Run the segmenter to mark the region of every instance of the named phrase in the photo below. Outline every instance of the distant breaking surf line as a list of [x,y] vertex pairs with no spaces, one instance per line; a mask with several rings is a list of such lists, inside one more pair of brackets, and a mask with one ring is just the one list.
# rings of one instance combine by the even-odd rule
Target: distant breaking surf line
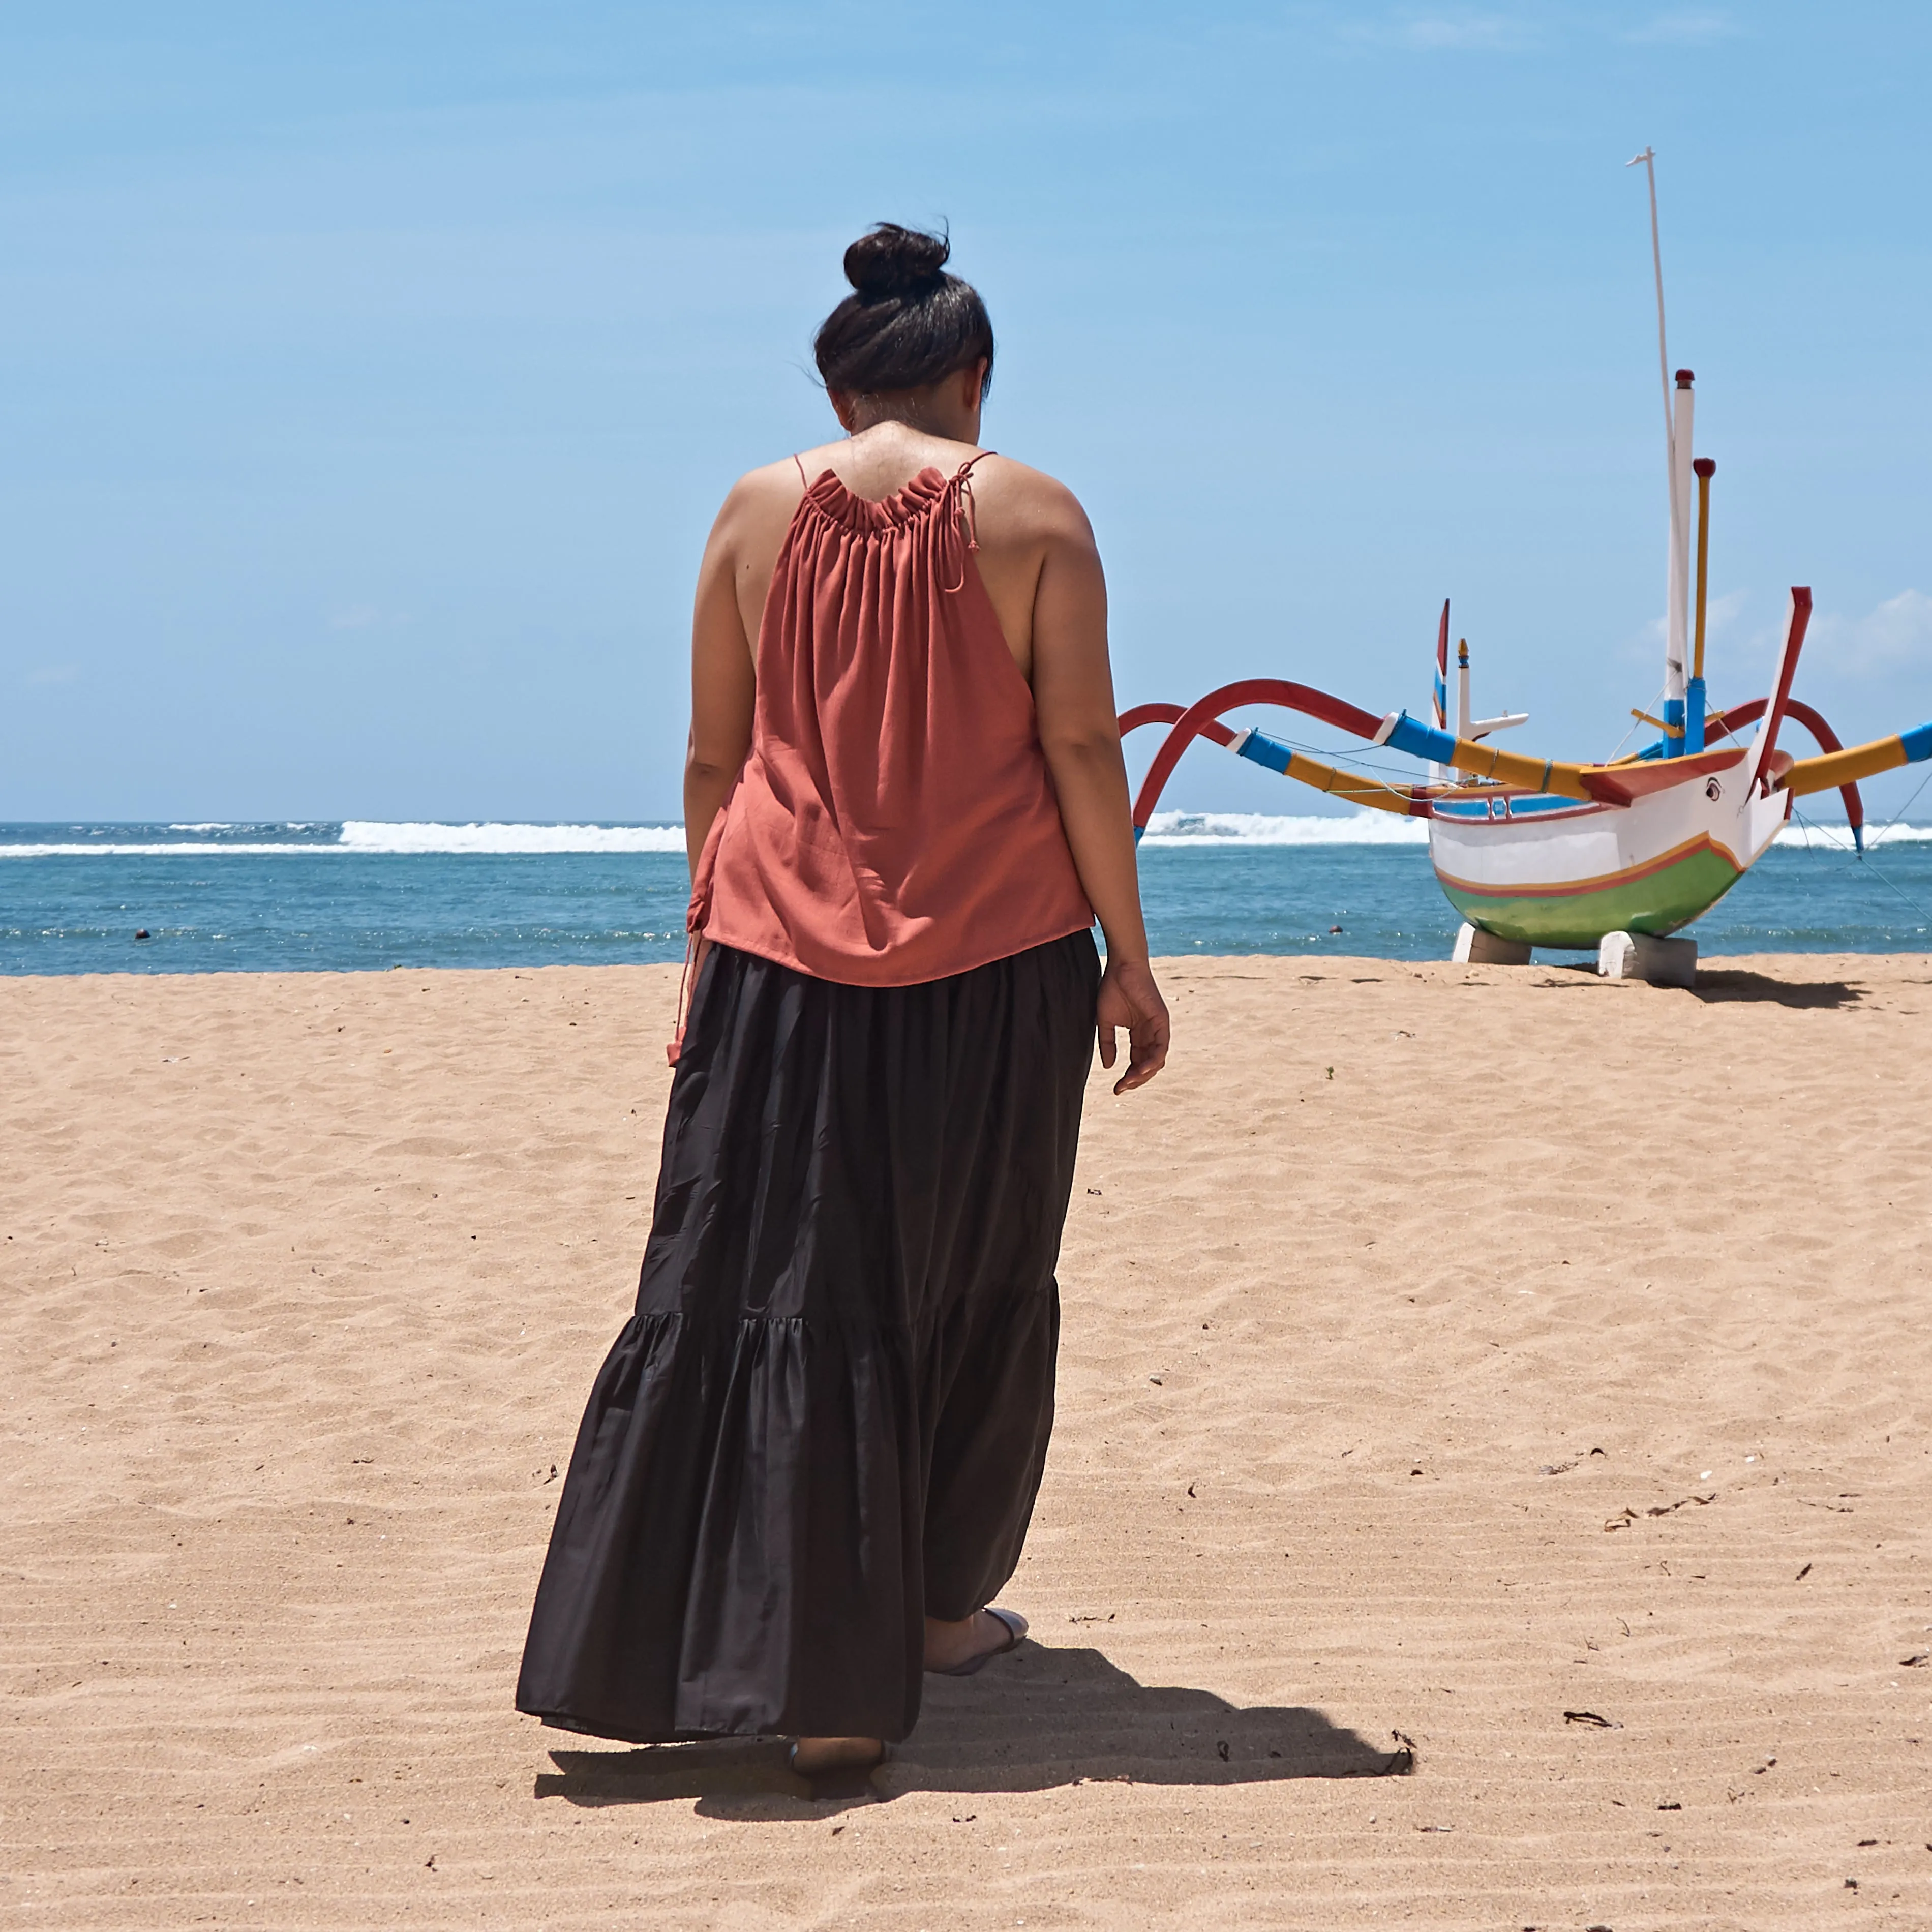
[[[682,825],[549,824],[500,821],[442,822],[343,821],[334,839],[113,841],[0,842],[0,858],[351,856],[683,854],[686,847]],[[1142,842],[1144,847],[1178,849],[1370,847],[1414,848],[1427,844],[1426,821],[1364,811],[1346,816],[1175,812],[1155,813]],[[1850,851],[1852,841],[1845,826],[1814,824],[1783,828],[1776,842],[1783,846]],[[1867,846],[1932,842],[1932,825],[1900,825],[1867,832]],[[220,829],[212,823],[168,829],[197,832]]]
[[[59,857],[146,857],[244,856],[308,856],[556,855],[575,854],[684,854],[685,837],[682,826],[558,825],[500,822],[454,823],[344,821],[336,838],[295,841],[178,839],[166,841],[0,843],[0,858]],[[220,829],[210,824],[179,829],[198,831]]]
[[339,849],[371,854],[454,854],[684,853],[685,832],[682,825],[656,826],[552,825],[498,822],[473,823],[461,825],[428,822],[394,823],[350,820],[342,824]]
[[1290,815],[1167,811],[1153,814],[1142,842],[1146,847],[1413,846],[1426,844],[1428,828],[1424,820],[1364,811],[1346,816]]

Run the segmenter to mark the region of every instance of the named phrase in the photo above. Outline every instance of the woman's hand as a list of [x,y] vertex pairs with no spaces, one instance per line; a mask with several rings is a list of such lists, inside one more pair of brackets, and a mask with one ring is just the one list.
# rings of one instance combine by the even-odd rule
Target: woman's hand
[[1034,512],[1043,555],[1034,597],[1030,680],[1040,745],[1051,773],[1060,815],[1082,888],[1106,937],[1108,962],[1099,992],[1096,1018],[1101,1064],[1111,1070],[1116,1060],[1116,1029],[1125,1026],[1130,1037],[1130,1064],[1114,1090],[1118,1095],[1145,1084],[1164,1065],[1169,1046],[1169,1017],[1151,973],[1138,880],[1136,842],[1107,649],[1106,582],[1090,527],[1076,500],[1051,478],[1035,478]]
[[1144,1085],[1162,1069],[1167,1057],[1170,1039],[1170,1018],[1147,960],[1118,960],[1110,954],[1099,992],[1096,1013],[1100,1055],[1103,1068],[1112,1069],[1117,1054],[1116,1028],[1126,1028],[1130,1040],[1130,1066],[1113,1088],[1116,1096]]

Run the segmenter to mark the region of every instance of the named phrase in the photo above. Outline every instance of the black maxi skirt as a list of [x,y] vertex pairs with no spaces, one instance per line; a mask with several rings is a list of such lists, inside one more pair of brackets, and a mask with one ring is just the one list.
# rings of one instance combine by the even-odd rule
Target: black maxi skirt
[[516,1697],[518,1708],[569,1729],[642,1743],[724,1735],[908,1736],[920,1712],[925,1616],[962,1619],[991,1600],[1016,1568],[1040,1482],[1052,1424],[1059,1313],[1054,1267],[1072,1183],[1100,968],[1085,931],[956,976],[911,987],[862,988],[822,981],[730,948],[712,948],[700,978],[670,1099],[655,1208],[635,1309],[597,1376],[575,1444],[532,1614]]

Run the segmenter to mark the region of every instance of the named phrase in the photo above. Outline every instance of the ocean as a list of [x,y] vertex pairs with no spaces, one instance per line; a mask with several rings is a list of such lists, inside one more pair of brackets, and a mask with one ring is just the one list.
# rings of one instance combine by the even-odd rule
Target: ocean
[[[686,884],[682,829],[676,826],[350,822],[0,824],[0,974],[323,970],[676,961],[682,956]],[[1433,883],[1420,824],[1378,814],[1320,818],[1170,812],[1158,814],[1141,849],[1144,898],[1154,952],[1446,958],[1460,922]],[[1893,826],[1861,861],[1841,826],[1794,825],[1725,899],[1689,930],[1704,952],[1932,951],[1932,825]]]

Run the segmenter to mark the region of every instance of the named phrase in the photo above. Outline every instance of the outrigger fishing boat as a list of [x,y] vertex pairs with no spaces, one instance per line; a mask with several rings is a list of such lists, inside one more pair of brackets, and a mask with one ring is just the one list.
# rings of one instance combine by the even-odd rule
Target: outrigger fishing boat
[[[1809,587],[1792,587],[1770,693],[1717,711],[1707,707],[1705,664],[1710,497],[1714,462],[1693,455],[1694,374],[1668,362],[1652,150],[1634,159],[1648,170],[1670,506],[1664,693],[1660,718],[1632,712],[1659,735],[1640,751],[1600,764],[1563,762],[1508,752],[1484,741],[1528,722],[1526,715],[1472,718],[1467,642],[1459,646],[1456,726],[1448,719],[1449,604],[1444,603],[1436,637],[1432,722],[1399,710],[1382,717],[1298,682],[1261,677],[1224,686],[1189,706],[1144,704],[1121,715],[1122,735],[1153,723],[1169,727],[1138,790],[1133,814],[1137,838],[1144,831],[1181,754],[1198,737],[1356,806],[1426,820],[1432,866],[1444,894],[1466,921],[1458,956],[1527,960],[1531,947],[1596,948],[1623,934],[1646,950],[1708,911],[1770,847],[1800,796],[1838,788],[1853,840],[1862,852],[1864,815],[1858,780],[1932,756],[1932,725],[1848,748],[1792,688],[1813,606]],[[1414,784],[1329,764],[1256,728],[1231,728],[1226,714],[1258,705],[1280,706],[1429,764],[1428,779]],[[1780,743],[1788,724],[1809,732],[1818,754],[1796,759]],[[1696,506],[1694,574],[1690,563],[1693,496]]]

